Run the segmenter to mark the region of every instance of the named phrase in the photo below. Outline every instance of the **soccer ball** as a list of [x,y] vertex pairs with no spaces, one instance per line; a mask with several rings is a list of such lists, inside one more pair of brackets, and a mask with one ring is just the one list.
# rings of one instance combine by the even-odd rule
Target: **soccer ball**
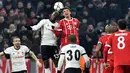
[[60,11],[59,10],[64,8],[64,6],[62,2],[57,2],[54,4],[54,8],[56,11]]

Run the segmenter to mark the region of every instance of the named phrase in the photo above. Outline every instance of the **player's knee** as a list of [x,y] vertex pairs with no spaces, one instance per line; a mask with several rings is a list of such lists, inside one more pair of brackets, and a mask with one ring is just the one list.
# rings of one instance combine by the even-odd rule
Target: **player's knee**
[[43,63],[44,61],[44,66],[45,68],[49,68],[49,60],[44,60]]

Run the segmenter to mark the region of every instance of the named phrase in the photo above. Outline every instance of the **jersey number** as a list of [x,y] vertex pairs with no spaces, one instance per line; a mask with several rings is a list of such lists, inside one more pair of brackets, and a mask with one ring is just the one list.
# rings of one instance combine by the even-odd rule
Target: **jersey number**
[[119,36],[121,37],[118,37],[118,42],[117,47],[120,49],[124,49],[125,47],[125,41],[124,43],[125,39],[123,36]]
[[67,54],[69,54],[69,56],[67,56],[67,60],[70,61],[73,59],[73,56],[76,58],[74,59],[78,61],[80,58],[80,51],[78,50],[77,49],[74,53],[74,55],[72,55],[72,51],[70,49],[69,51],[68,49]]

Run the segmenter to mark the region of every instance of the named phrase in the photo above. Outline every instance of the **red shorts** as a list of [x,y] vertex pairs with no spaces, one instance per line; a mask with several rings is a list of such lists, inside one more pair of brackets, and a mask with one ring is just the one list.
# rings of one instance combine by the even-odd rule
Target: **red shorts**
[[119,65],[115,67],[114,68],[114,73],[130,73],[130,65]]
[[107,62],[110,64],[110,67],[106,68],[103,69],[103,73],[113,73],[114,69],[114,62],[115,61],[111,60]]

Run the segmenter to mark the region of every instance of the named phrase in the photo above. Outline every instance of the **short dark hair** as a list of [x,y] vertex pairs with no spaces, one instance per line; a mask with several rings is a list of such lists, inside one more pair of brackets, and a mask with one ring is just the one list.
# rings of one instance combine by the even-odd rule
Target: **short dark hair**
[[19,39],[21,38],[17,36],[13,36],[15,37],[12,37],[12,41],[14,41],[14,39],[19,38]]
[[123,19],[119,19],[118,22],[118,24],[117,24],[119,28],[119,29],[124,30],[125,30],[127,26],[127,22]]
[[71,43],[76,43],[76,35],[70,34],[72,35],[69,35],[68,39],[70,42]]
[[68,9],[70,11],[72,10],[68,7],[66,7],[62,9],[62,11],[66,9]]

